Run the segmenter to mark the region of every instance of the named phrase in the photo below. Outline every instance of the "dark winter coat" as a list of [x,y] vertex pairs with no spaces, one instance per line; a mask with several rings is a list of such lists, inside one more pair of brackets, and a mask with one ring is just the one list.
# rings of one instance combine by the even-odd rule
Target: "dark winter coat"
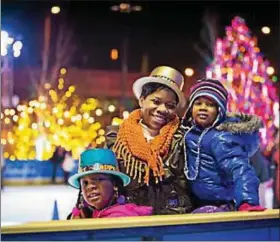
[[[178,129],[174,136],[171,146],[169,155],[163,160],[165,173],[163,181],[156,184],[152,172],[149,177],[151,177],[149,187],[143,182],[139,183],[138,180],[131,177],[131,183],[126,188],[126,197],[128,202],[144,206],[152,206],[154,210],[154,214],[180,214],[192,212],[192,203],[189,194],[189,190],[187,181],[184,175],[184,156],[182,147],[183,141],[184,130]],[[106,135],[106,148],[112,148],[112,147],[116,140],[118,131],[118,126],[109,126]],[[123,160],[119,160],[119,167],[120,171],[126,173],[126,168]],[[145,173],[143,169],[143,178]]]

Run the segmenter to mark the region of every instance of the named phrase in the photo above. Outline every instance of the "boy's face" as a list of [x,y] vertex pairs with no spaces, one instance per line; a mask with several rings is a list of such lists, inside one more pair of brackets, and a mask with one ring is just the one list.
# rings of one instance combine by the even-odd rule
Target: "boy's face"
[[199,97],[194,101],[192,109],[192,117],[196,124],[201,126],[204,128],[211,126],[216,119],[216,118],[218,114],[218,110],[216,102],[212,99],[208,97]]
[[86,202],[91,206],[98,210],[100,210],[108,206],[114,198],[114,186],[111,179],[109,175],[103,174],[93,174],[82,177],[80,180],[81,187],[83,196]]

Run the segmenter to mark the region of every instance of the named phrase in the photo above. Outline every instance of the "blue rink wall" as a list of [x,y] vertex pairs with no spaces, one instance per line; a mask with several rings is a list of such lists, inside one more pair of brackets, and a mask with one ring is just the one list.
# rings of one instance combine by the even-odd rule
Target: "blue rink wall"
[[[278,216],[279,210],[255,213],[244,213],[238,212],[202,215],[202,214],[175,215],[127,218],[109,219],[78,220],[66,221],[53,221],[46,223],[33,223],[11,227],[4,227],[1,236],[2,241],[68,241],[111,241],[115,240],[126,241],[139,241],[143,240],[156,241],[279,241],[280,237],[279,220]],[[273,213],[273,217],[268,215]]]
[[[8,185],[12,185],[14,184],[18,185],[47,184],[51,182],[51,180],[53,169],[53,163],[50,161],[28,160],[17,160],[13,161],[9,160],[6,160],[3,175],[4,180],[4,184]],[[63,182],[63,170],[60,165],[57,165],[56,178],[56,182]],[[75,166],[70,175],[74,174],[77,170],[78,162],[76,159]]]

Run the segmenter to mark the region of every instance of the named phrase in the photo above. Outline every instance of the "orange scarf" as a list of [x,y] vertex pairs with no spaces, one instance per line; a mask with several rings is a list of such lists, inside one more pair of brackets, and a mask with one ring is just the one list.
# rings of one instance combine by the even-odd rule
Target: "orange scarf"
[[[128,119],[126,119],[120,127],[117,137],[116,143],[114,144],[113,149],[118,158],[124,160],[124,165],[126,168],[126,172],[132,177],[134,171],[134,180],[138,173],[138,182],[141,182],[141,173],[145,171],[144,183],[149,184],[149,180],[150,168],[153,172],[153,174],[157,182],[159,177],[161,181],[164,174],[163,165],[162,159],[165,158],[168,153],[172,140],[174,134],[179,126],[179,119],[176,114],[175,118],[162,127],[158,135],[154,137],[154,139],[149,142],[147,142],[144,136],[142,126],[138,123],[141,119],[141,112],[139,108],[131,113]],[[143,168],[143,161],[144,163],[144,170]]]

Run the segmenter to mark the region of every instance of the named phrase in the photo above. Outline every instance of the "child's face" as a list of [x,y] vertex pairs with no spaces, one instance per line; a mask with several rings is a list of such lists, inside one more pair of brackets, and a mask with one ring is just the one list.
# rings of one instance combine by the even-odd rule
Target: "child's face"
[[109,175],[103,174],[92,174],[81,178],[80,181],[83,196],[85,200],[88,204],[96,209],[100,210],[110,205],[110,204],[113,198],[114,200],[114,186],[111,179]]
[[196,124],[201,126],[204,128],[211,126],[216,119],[216,118],[218,114],[218,110],[217,105],[215,101],[207,97],[198,97],[194,102],[192,109],[192,117]]

